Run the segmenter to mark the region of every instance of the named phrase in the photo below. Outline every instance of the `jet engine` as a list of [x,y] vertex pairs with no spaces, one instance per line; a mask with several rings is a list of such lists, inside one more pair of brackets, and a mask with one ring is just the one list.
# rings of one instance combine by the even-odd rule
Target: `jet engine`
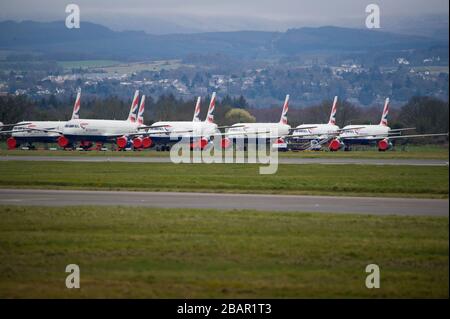
[[69,139],[64,136],[59,136],[57,140],[57,144],[62,148],[65,148],[69,146],[70,144],[70,143]]
[[231,147],[232,143],[230,139],[226,137],[225,137],[221,139],[220,144],[221,148],[224,149],[229,149],[227,148]]
[[389,150],[393,146],[391,142],[387,139],[383,139],[378,142],[378,150],[383,152],[384,151]]
[[118,137],[116,141],[117,146],[121,149],[125,149],[126,147],[130,146],[130,142],[127,136],[120,136],[122,137]]
[[133,139],[132,144],[133,142],[133,147],[136,149],[138,149],[142,147],[143,145],[143,138],[139,137],[137,137]]
[[341,141],[337,139],[333,139],[329,144],[329,146],[328,146],[330,151],[337,151],[344,147],[345,145]]
[[148,148],[152,147],[153,143],[152,139],[149,137],[144,137],[142,140],[142,147],[144,148]]
[[7,144],[8,149],[14,149],[18,147],[19,146],[16,139],[13,137],[9,137],[6,142]]

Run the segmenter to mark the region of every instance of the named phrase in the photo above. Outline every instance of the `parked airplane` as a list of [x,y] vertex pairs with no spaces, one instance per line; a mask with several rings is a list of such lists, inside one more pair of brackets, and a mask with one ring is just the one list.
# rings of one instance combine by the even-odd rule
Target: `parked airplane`
[[214,122],[214,115],[216,99],[216,93],[213,91],[205,121],[200,121],[198,117],[200,110],[201,97],[198,97],[195,109],[194,116],[192,121],[161,121],[153,123],[149,128],[146,135],[150,138],[152,142],[155,146],[157,151],[168,151],[172,145],[178,142],[182,139],[189,139],[192,148],[197,148],[204,149],[209,143],[212,136],[218,132],[219,127]]
[[[46,143],[55,143],[60,135],[56,131],[62,130],[63,127],[68,121],[23,121],[16,124],[2,125],[12,127],[12,130],[8,131],[0,131],[0,134],[8,134],[12,135],[7,140],[7,145],[8,149],[14,149],[25,143],[30,148],[34,148],[33,143],[37,142]],[[79,118],[81,92],[79,88],[76,98],[71,118],[75,119]]]
[[[59,132],[58,143],[59,146],[65,148],[79,141],[86,141],[103,143],[108,142],[115,142],[122,149],[132,145],[132,138],[139,135],[140,130],[147,128],[138,122],[137,117],[139,98],[139,91],[136,90],[127,120],[83,119],[73,119],[67,122]],[[144,105],[142,102],[142,115],[144,110]]]
[[250,138],[257,139],[265,139],[267,142],[276,140],[275,141],[274,147],[280,148],[287,147],[283,137],[289,134],[292,128],[287,123],[287,116],[289,100],[289,95],[286,95],[285,101],[283,105],[280,121],[276,123],[237,123],[232,125],[223,136],[221,142],[221,147],[225,149],[231,147],[234,142],[246,146]]
[[349,125],[344,127],[336,137],[332,137],[328,147],[332,151],[337,151],[343,148],[350,151],[350,145],[358,144],[363,145],[377,145],[379,151],[385,151],[393,147],[392,141],[398,139],[423,137],[440,136],[448,136],[448,133],[430,134],[399,135],[402,131],[413,130],[414,128],[391,129],[388,125],[387,117],[389,112],[389,98],[387,98],[385,102],[381,119],[379,125]]
[[[136,149],[144,148],[148,148],[152,146],[152,142],[150,138],[147,136],[141,135],[137,135],[139,136],[135,136],[132,140],[133,148]],[[140,127],[144,126],[144,122],[145,100],[145,95],[143,95],[141,99],[140,105],[138,111],[137,118],[137,122]],[[118,138],[117,143],[123,146],[121,148],[128,143],[128,139],[129,138],[121,136],[123,137]]]
[[333,102],[330,115],[329,120],[327,124],[303,124],[298,126],[294,129],[290,138],[289,139],[290,144],[300,149],[321,149],[321,144],[324,139],[329,139],[330,136],[336,136],[340,132],[340,128],[336,125],[336,121],[337,105],[338,98],[339,97],[335,96]]

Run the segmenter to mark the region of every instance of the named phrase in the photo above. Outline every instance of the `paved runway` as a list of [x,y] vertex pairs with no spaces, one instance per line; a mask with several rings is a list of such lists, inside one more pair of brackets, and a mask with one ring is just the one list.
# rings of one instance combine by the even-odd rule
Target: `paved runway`
[[356,197],[308,196],[238,194],[192,193],[160,192],[92,191],[60,190],[44,190],[0,189],[0,205],[66,206],[77,205],[113,205],[159,207],[174,208],[194,208],[230,210],[235,209],[251,209],[265,211],[286,211],[309,212],[340,213],[355,213],[379,215],[400,215],[449,216],[449,200]]
[[[345,158],[304,158],[300,157],[296,158],[287,158],[279,157],[279,164],[326,164],[333,165],[346,164],[369,165],[398,165],[421,166],[448,166],[449,164],[448,160],[418,159],[367,159]],[[24,156],[11,156],[0,156],[0,161],[56,161],[79,162],[123,162],[146,163],[167,163],[171,162],[170,157],[148,157],[118,156],[113,156],[109,157],[105,156]]]

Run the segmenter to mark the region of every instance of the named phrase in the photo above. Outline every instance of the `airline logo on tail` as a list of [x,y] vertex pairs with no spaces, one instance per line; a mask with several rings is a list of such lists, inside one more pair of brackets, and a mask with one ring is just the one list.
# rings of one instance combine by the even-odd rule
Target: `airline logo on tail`
[[200,111],[201,97],[198,97],[196,104],[193,118],[193,122],[198,122],[201,120],[199,119]]
[[384,106],[383,113],[381,118],[380,125],[387,126],[388,124],[387,118],[389,111],[389,102],[390,102],[389,98],[386,98],[385,104]]
[[288,107],[289,99],[289,95],[286,95],[285,101],[283,107],[283,108],[280,120],[281,125],[282,124],[287,124],[287,117]]
[[71,119],[79,119],[80,101],[81,94],[81,90],[79,89],[77,93],[76,100],[74,106],[72,115]]
[[143,125],[144,123],[144,119],[145,101],[145,95],[143,95],[141,99],[141,100],[138,112],[137,121],[139,125]]
[[334,99],[330,116],[328,124],[330,124],[335,125],[336,123],[336,118],[335,118],[337,110],[337,103],[338,97],[336,96],[335,95]]
[[136,122],[136,114],[138,109],[139,97],[139,90],[136,90],[133,98],[131,106],[130,111],[128,118],[128,121],[132,122]]
[[209,106],[207,116],[205,121],[210,123],[214,123],[214,114],[215,106],[216,92],[213,92]]

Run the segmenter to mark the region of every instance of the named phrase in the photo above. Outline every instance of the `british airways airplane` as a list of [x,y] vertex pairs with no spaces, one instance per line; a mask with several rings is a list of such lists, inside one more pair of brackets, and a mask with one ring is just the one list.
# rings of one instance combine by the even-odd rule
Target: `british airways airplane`
[[399,135],[402,131],[412,130],[416,128],[391,129],[388,125],[389,103],[390,101],[388,97],[385,102],[380,122],[378,125],[350,125],[346,126],[340,131],[338,136],[332,139],[329,144],[329,150],[336,151],[343,149],[350,150],[350,145],[360,144],[361,145],[377,145],[379,151],[387,151],[393,147],[392,141],[400,139],[439,136],[448,136],[448,133],[430,134]]
[[288,135],[291,131],[291,126],[288,124],[287,115],[289,107],[289,95],[286,96],[282,109],[281,117],[279,122],[271,123],[237,123],[232,125],[223,136],[221,142],[222,149],[230,148],[234,143],[245,146],[251,139],[265,140],[266,142],[275,141],[274,146],[280,148],[286,145],[283,137]]
[[[58,131],[62,130],[67,121],[23,121],[18,123],[7,125],[13,129],[9,131],[0,131],[0,134],[8,134],[12,135],[7,140],[7,145],[8,149],[14,149],[24,144],[30,148],[34,148],[33,143],[56,143],[60,135]],[[71,119],[79,119],[81,91],[79,88],[75,101]]]
[[[66,148],[77,142],[86,141],[102,143],[109,142],[115,142],[120,149],[126,148],[132,144],[134,138],[139,135],[142,130],[146,128],[143,124],[143,117],[145,96],[142,97],[141,108],[139,111],[139,91],[136,89],[132,102],[129,114],[126,120],[85,119],[73,119],[69,121],[63,126],[62,130],[58,131],[59,136],[57,140],[59,147]],[[138,121],[138,111],[142,115]]]
[[216,100],[216,93],[213,92],[206,117],[204,121],[200,121],[198,117],[200,112],[200,96],[197,100],[195,108],[194,116],[192,121],[161,121],[153,123],[149,128],[146,134],[151,140],[157,151],[168,151],[172,145],[182,140],[182,139],[189,140],[192,148],[198,148],[203,149],[208,146],[211,141],[211,137],[217,133],[219,128],[225,128],[223,127],[218,127],[216,123],[214,123],[214,115]]

